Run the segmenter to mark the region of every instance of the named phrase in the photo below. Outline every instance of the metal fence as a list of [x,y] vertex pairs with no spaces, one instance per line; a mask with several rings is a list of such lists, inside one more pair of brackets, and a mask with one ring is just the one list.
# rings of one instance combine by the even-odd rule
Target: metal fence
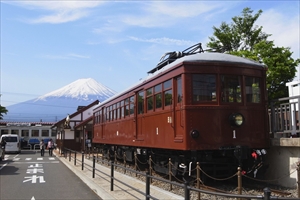
[[[64,148],[64,153],[65,159],[69,159],[69,162],[71,162],[73,158],[74,165],[77,165],[77,162],[81,163],[81,170],[88,169],[91,173],[93,179],[97,173],[104,175],[110,178],[110,190],[113,191],[114,189],[114,180],[141,194],[145,197],[146,200],[153,199],[158,199],[150,194],[150,186],[153,179],[172,185],[179,186],[177,187],[183,188],[184,194],[184,199],[189,200],[192,192],[198,192],[198,199],[200,199],[200,193],[205,194],[212,195],[220,197],[242,199],[259,199],[268,200],[272,199],[285,200],[294,200],[299,198],[282,197],[272,196],[271,193],[271,189],[267,187],[263,189],[263,195],[252,195],[232,194],[210,191],[197,188],[190,186],[189,182],[186,181],[183,183],[176,182],[159,177],[153,176],[148,172],[144,172],[138,171],[116,163],[112,160],[109,161],[102,158],[104,157],[99,158],[94,155],[92,157],[92,165],[87,164],[85,161],[85,156],[84,152],[79,152],[69,149]],[[115,168],[120,168],[124,170],[124,172],[128,171],[139,175],[145,177],[145,192],[140,191],[133,187],[129,184],[117,179],[114,175]],[[96,168],[96,163],[103,163],[110,167],[110,174],[107,174]],[[238,177],[241,181],[242,174],[237,172]],[[241,188],[241,182],[239,182],[238,188]],[[300,197],[300,192],[298,189],[298,197]],[[298,178],[300,175],[300,173],[298,169]],[[299,170],[300,163],[298,167]]]
[[299,107],[300,99],[300,95],[298,96],[283,98],[278,99],[271,102],[271,106],[269,110],[269,121],[270,129],[272,136],[272,137],[277,138],[286,137],[284,138],[296,137],[300,137],[300,116]]

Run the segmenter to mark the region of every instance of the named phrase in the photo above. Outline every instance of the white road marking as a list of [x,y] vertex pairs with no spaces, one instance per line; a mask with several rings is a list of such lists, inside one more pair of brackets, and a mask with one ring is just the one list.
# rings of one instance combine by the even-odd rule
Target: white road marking
[[0,167],[0,171],[1,170],[8,164],[6,163]]
[[34,195],[31,199],[31,200],[35,200]]

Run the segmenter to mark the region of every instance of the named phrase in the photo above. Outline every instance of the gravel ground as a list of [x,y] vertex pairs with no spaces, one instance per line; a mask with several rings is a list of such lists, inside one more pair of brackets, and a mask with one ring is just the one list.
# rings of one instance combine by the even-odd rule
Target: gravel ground
[[[271,192],[271,196],[276,198],[277,197],[281,199],[287,198],[288,199],[296,199],[300,200],[300,196],[298,196],[298,189],[283,188],[279,186],[272,186],[271,188],[270,186]],[[165,190],[181,196],[184,196],[184,189],[178,186],[174,185],[172,185],[172,190],[169,188],[171,187],[169,183],[167,183],[153,179],[151,184]],[[228,183],[224,183],[226,184],[215,186],[217,185],[211,186],[207,186],[208,189],[209,188],[215,188],[221,192],[221,193],[225,192],[228,194],[233,194],[237,195],[238,193],[237,185],[232,184]],[[261,189],[255,189],[246,187],[242,187],[242,195],[261,196],[265,195],[264,194],[264,186],[257,186],[254,188],[263,188]],[[202,193],[201,192],[200,199],[203,200],[235,200],[238,198],[232,198],[221,196],[213,195]],[[134,173],[127,171],[126,174],[145,182],[145,177],[140,176],[136,176],[135,173]],[[190,195],[190,199],[193,200],[198,200],[199,196],[198,192],[191,191]],[[116,168],[120,173],[124,173],[124,170],[120,168]],[[162,177],[155,173],[151,175],[156,176],[162,178]],[[201,187],[200,189],[207,190],[207,189]],[[168,179],[166,176],[163,178]],[[277,191],[281,191],[278,194]],[[262,198],[256,198],[259,199],[264,199]],[[203,185],[202,185],[203,187],[207,187]],[[196,188],[196,185],[193,186]],[[211,191],[213,190],[209,190],[207,191]]]
[[[273,185],[271,188],[270,186],[272,199],[296,199],[300,200],[300,196],[298,196],[298,189],[283,188],[283,187]],[[184,197],[184,189],[176,185],[172,185],[172,190],[169,183],[167,183],[153,179],[151,184],[165,190]],[[202,193],[200,195],[200,199],[198,192],[190,191],[190,200],[199,200],[197,199],[205,200],[235,200],[238,198],[233,198],[221,196]],[[238,193],[237,185],[232,184],[228,183],[224,183],[223,185],[216,185],[208,187],[215,188],[218,190],[217,192],[229,194],[233,194],[237,195]],[[254,188],[262,188],[260,189],[255,189],[246,187],[242,187],[242,195],[249,195],[259,197],[263,196],[264,194],[263,190],[265,186],[257,186]],[[145,182],[145,177],[137,175],[127,170],[125,174],[133,177]],[[163,177],[155,173],[151,175],[158,177],[168,179],[168,175]],[[118,168],[115,170],[121,173],[124,173],[124,169]],[[134,169],[132,166],[125,165],[129,168]],[[179,180],[177,179],[178,183],[183,183]],[[204,190],[206,189],[201,187],[200,189]],[[117,164],[123,165],[121,162]],[[275,192],[280,190],[280,193]],[[257,199],[264,199],[262,198],[254,198]],[[205,188],[207,186],[201,185]],[[213,190],[207,190],[211,192]],[[196,185],[193,186],[196,188]],[[245,198],[248,200],[249,198]]]

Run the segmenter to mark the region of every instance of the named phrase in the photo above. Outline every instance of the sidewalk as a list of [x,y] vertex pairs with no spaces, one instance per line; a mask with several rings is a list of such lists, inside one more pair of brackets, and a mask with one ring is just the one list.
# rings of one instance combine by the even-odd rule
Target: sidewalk
[[[59,154],[59,152],[55,150],[53,154],[72,171],[96,193],[100,198],[104,200],[121,199],[127,200],[136,199],[145,199],[147,198],[143,195],[115,180],[114,181],[114,190],[110,192],[110,177],[104,174],[110,175],[110,167],[103,166],[97,163],[95,164],[97,169],[106,174],[95,171],[95,178],[92,178],[92,171],[90,171],[88,167],[85,166],[83,171],[81,168],[81,162],[77,162],[76,166],[74,166],[74,158],[69,162],[69,157],[65,158],[64,156]],[[146,184],[143,182],[127,175],[114,171],[114,177],[118,180],[120,180],[125,183],[135,187],[135,188],[144,193],[145,193],[146,189]],[[151,185],[150,188],[150,195],[157,199],[164,199],[168,200],[173,199],[183,200],[185,198],[180,196]],[[91,160],[85,159],[84,163],[92,167],[93,163]]]

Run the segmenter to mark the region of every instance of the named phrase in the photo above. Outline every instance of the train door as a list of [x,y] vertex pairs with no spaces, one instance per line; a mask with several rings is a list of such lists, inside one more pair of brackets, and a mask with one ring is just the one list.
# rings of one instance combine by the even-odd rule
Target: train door
[[141,140],[145,139],[143,137],[142,126],[143,122],[144,106],[144,91],[142,90],[138,92],[137,91],[136,96],[135,116],[136,128],[136,138],[137,140]]

